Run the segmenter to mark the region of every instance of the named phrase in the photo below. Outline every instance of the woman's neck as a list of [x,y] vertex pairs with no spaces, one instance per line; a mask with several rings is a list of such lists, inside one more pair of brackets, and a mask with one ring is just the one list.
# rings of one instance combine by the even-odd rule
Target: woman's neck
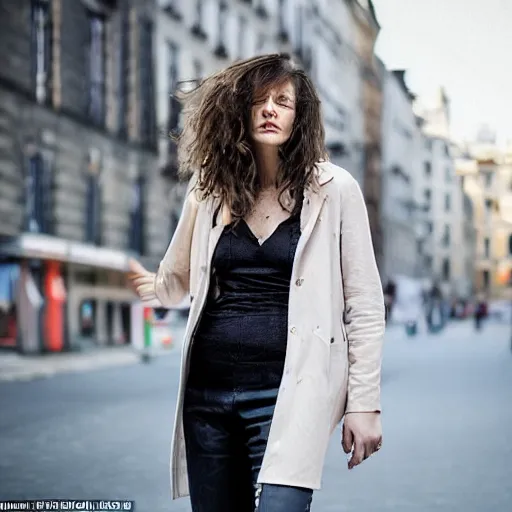
[[255,159],[261,187],[263,189],[276,186],[279,169],[280,161],[278,153],[278,148],[274,146],[260,146],[256,148],[255,155]]

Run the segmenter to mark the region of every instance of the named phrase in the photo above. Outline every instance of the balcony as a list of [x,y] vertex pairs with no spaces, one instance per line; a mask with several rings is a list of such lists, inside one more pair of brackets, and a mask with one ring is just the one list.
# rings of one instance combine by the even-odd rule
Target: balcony
[[227,50],[224,44],[225,43],[220,42],[216,47],[214,51],[214,55],[218,58],[223,59],[227,59],[228,55]]
[[176,7],[175,7],[172,2],[163,8],[163,10],[168,16],[176,21],[182,21],[183,17],[182,13],[178,11]]
[[191,32],[193,36],[202,41],[206,41],[207,39],[207,35],[202,26],[197,22],[191,27]]
[[281,27],[278,32],[277,37],[278,41],[281,43],[285,44],[290,42],[290,38],[288,33],[286,29],[283,27]]
[[255,12],[257,16],[264,20],[266,20],[269,18],[269,14],[267,10],[266,10],[264,6],[260,1],[260,4],[255,8]]

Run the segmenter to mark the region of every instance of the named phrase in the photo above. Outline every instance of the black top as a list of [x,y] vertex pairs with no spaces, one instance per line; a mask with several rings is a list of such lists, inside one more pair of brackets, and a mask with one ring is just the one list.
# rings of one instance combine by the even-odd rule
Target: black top
[[300,216],[296,214],[282,222],[270,236],[261,244],[243,219],[236,225],[226,226],[213,255],[212,267],[213,269],[209,296],[205,310],[211,315],[222,314],[243,314],[287,309],[290,283],[295,252],[300,235]]
[[300,234],[300,220],[298,214],[282,222],[261,246],[245,221],[225,227],[214,253],[212,263],[212,275],[209,296],[192,345],[190,370],[187,386],[199,388],[244,389],[260,389],[279,386],[284,364],[287,343],[289,290],[295,253]]

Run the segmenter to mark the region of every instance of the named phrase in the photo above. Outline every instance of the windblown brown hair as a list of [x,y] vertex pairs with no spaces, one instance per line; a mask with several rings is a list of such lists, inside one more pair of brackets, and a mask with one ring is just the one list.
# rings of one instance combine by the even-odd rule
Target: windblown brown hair
[[285,54],[271,54],[240,61],[207,78],[191,91],[178,93],[177,97],[183,104],[184,125],[181,134],[176,137],[178,148],[179,176],[185,180],[196,174],[196,187],[203,199],[213,195],[220,198],[222,204],[227,204],[235,221],[246,216],[252,209],[260,187],[250,136],[251,109],[255,92],[262,94],[272,87],[291,79],[295,87],[296,97],[296,114],[291,136],[279,150],[281,165],[278,175],[277,185],[281,193],[279,199],[283,208],[282,196],[285,192],[295,205],[295,210],[301,207],[303,189],[315,181],[314,167],[320,161],[326,159],[325,137],[320,108],[320,101],[310,78]]

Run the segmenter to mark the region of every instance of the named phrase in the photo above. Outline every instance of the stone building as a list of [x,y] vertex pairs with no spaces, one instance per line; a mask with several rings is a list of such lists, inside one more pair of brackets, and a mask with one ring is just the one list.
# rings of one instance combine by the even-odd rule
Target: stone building
[[471,258],[474,253],[475,238],[468,225],[468,216],[472,216],[472,210],[468,204],[462,180],[456,171],[456,160],[458,149],[451,139],[450,122],[450,101],[442,87],[432,102],[427,103],[423,99],[423,104],[418,100],[415,106],[417,113],[422,117],[422,153],[421,160],[423,168],[418,174],[416,184],[416,200],[424,204],[424,233],[419,244],[419,254],[424,263],[425,275],[432,284],[437,284],[443,292],[446,298],[451,297],[467,298],[472,295],[473,277],[471,269]]
[[498,147],[494,134],[484,126],[475,140],[465,145],[456,161],[457,173],[463,181],[464,190],[470,199],[474,215],[472,219],[475,233],[475,251],[473,260],[474,274],[474,292],[496,299],[510,297],[512,267],[512,147]]
[[381,198],[382,138],[383,80],[384,65],[376,56],[374,51],[376,40],[380,31],[380,28],[372,0],[350,0],[349,4],[351,8],[356,35],[356,51],[360,65],[360,70],[362,82],[361,91],[363,114],[364,137],[363,141],[363,189],[369,216],[375,254],[380,268],[382,266],[383,250],[383,239],[381,221]]
[[[154,256],[161,251],[153,236],[145,237],[148,221],[161,215],[153,207],[151,194],[160,189],[163,178],[155,173],[157,158],[157,136],[155,110],[154,2],[147,0],[5,0],[0,3],[0,248],[0,267],[9,278],[3,281],[2,298],[11,314],[0,338],[26,352],[55,351],[96,343],[122,343],[129,340],[129,307],[132,296],[125,287],[123,274],[129,254]],[[155,222],[151,228],[156,234],[160,228]]]
[[422,148],[417,142],[420,131],[412,106],[414,96],[405,84],[404,71],[385,71],[384,87],[382,145],[381,207],[383,238],[383,250],[382,275],[383,281],[394,280],[399,276],[405,276],[411,278],[419,277],[418,266],[416,221],[417,211],[421,206],[416,206],[414,194],[416,177],[421,170]]

